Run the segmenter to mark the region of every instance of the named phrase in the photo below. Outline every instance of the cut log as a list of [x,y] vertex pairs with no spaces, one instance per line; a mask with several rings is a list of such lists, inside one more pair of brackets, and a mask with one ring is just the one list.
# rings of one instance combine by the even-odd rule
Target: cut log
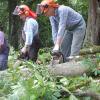
[[87,72],[89,68],[88,66],[82,66],[84,65],[80,63],[70,62],[66,62],[68,63],[58,64],[51,66],[49,66],[49,69],[52,74],[56,75],[69,76],[74,76],[81,75]]
[[100,53],[100,46],[95,46],[93,47],[80,50],[80,55],[92,54],[99,53]]
[[[100,94],[95,92],[96,91],[84,90],[86,91],[79,90],[75,92],[73,92],[73,96],[74,95],[78,97],[90,97],[94,100],[100,100]],[[66,91],[65,89],[60,91],[61,95],[61,97],[69,97],[70,95],[71,94],[67,92],[69,91]]]
[[86,91],[79,91],[73,94],[76,96],[83,97],[90,97],[94,100],[100,100],[100,94],[93,91],[88,90]]
[[[50,73],[54,74],[52,75],[56,75],[60,76],[58,75],[63,76],[77,76],[85,74],[83,73],[87,73],[91,72],[92,68],[93,70],[94,64],[97,64],[93,61],[89,62],[89,64],[83,61],[77,61],[79,62],[71,61],[69,62],[68,62],[60,64],[50,65],[48,66]],[[93,68],[92,66],[93,64]]]

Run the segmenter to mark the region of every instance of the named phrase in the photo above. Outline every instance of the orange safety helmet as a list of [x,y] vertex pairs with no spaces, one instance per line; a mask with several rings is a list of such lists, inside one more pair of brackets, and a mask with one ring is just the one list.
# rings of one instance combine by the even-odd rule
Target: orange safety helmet
[[[59,5],[56,1],[57,0],[44,0],[39,4],[37,6],[37,14],[38,12],[45,13],[47,12],[49,7],[57,8]],[[39,12],[39,10],[40,10],[40,11]]]
[[30,9],[27,5],[19,5],[21,6],[16,6],[16,7],[13,13],[14,15],[18,15],[25,14],[27,16],[33,17],[35,19],[37,17],[36,13],[31,10]]

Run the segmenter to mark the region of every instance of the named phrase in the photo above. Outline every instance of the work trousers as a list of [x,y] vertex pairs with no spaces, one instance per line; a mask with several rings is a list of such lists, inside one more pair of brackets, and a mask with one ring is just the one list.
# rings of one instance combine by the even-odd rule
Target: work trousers
[[75,27],[75,29],[70,30],[66,30],[64,34],[62,43],[60,49],[60,50],[64,56],[65,61],[67,59],[65,58],[71,56],[75,56],[79,55],[80,50],[82,46],[83,41],[85,36],[86,26],[84,19],[82,19],[80,23]]

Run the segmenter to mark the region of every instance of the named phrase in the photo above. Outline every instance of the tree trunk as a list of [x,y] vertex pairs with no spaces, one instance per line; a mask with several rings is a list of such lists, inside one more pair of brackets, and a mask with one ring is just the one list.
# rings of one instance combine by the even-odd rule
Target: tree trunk
[[85,43],[84,43],[87,47],[90,43],[91,45],[91,39],[90,39],[92,31],[91,33],[91,22],[90,24],[91,20],[91,16],[90,18],[91,12],[90,13],[91,9],[90,11],[91,8],[90,9],[91,4],[88,0],[87,2],[88,2],[89,9],[88,7],[88,13],[87,26],[85,39]]
[[87,38],[89,42],[89,39],[91,44],[91,42],[96,45],[100,45],[100,10],[98,10],[100,6],[100,0],[90,0],[89,3],[88,17],[87,31],[85,32],[87,33],[86,40]]
[[15,16],[12,14],[15,8],[18,3],[18,0],[8,0],[9,16],[9,40],[11,45],[16,49],[18,49],[18,37],[19,31],[18,28],[19,30],[18,24],[19,26],[19,17]]

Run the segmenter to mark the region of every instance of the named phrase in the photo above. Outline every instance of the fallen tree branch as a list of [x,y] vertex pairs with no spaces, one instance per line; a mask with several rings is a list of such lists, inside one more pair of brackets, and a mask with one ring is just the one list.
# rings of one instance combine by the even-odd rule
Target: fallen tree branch
[[92,54],[99,53],[100,53],[100,46],[94,46],[94,47],[82,49],[80,51],[80,55]]
[[68,94],[68,91],[63,90],[59,93],[61,93],[61,97],[59,98],[64,97],[68,97],[72,94],[77,97],[90,97],[94,100],[100,100],[100,94],[93,91],[88,90],[84,91],[79,90],[79,91],[74,92],[70,94],[69,92]]
[[86,91],[78,91],[75,93],[74,94],[75,96],[84,97],[90,97],[94,100],[100,100],[100,94],[96,93],[93,91],[88,90]]

